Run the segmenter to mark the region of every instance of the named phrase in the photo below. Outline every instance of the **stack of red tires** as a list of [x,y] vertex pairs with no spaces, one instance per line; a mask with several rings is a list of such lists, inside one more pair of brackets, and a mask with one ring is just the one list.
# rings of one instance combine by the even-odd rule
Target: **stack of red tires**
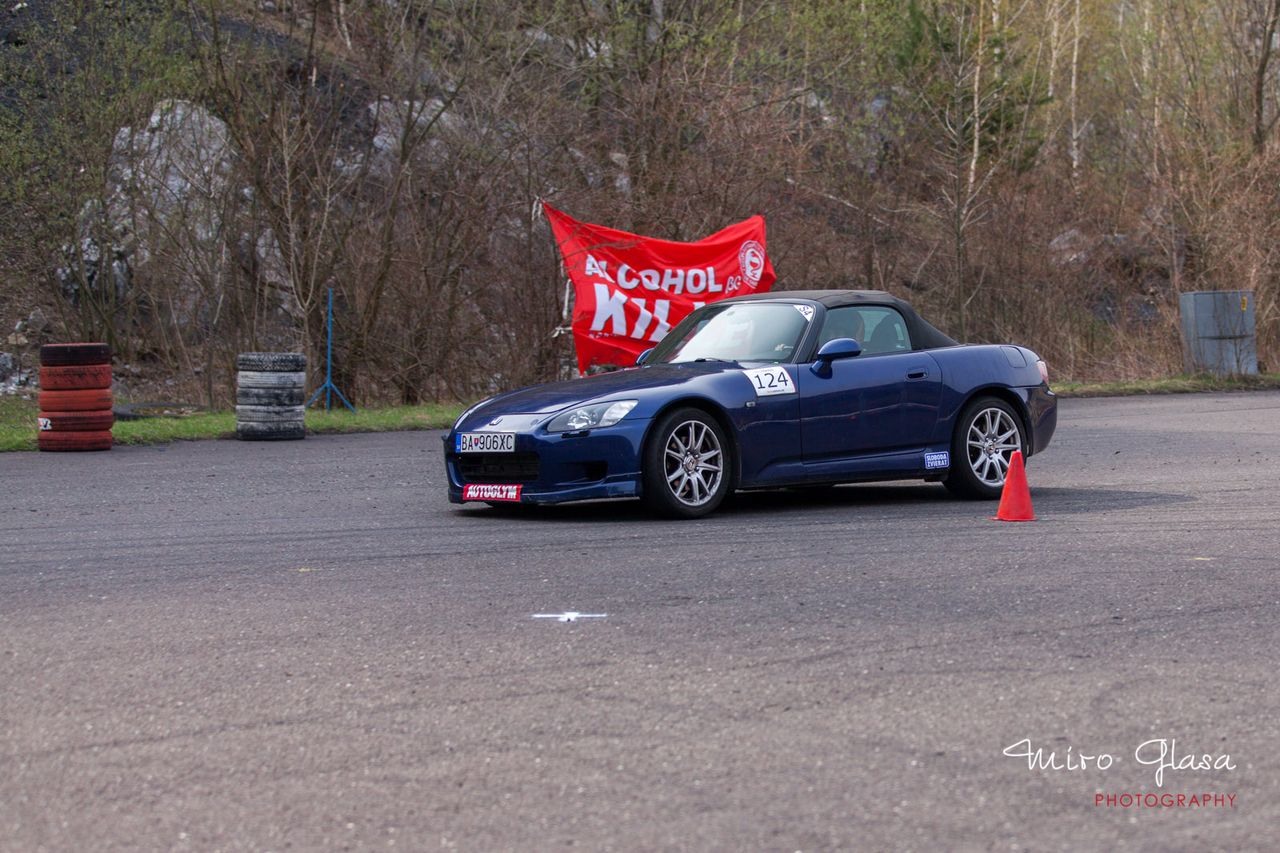
[[113,407],[110,350],[106,343],[43,344],[40,351],[40,375],[38,448],[42,451],[64,451],[109,450],[112,446]]

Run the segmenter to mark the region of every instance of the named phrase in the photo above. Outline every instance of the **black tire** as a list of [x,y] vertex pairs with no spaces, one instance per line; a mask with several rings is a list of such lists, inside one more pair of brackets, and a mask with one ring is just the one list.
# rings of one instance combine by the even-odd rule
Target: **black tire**
[[40,366],[60,366],[109,364],[111,359],[110,347],[105,343],[84,343],[46,344],[40,347]]
[[1019,449],[1026,457],[1027,445],[1026,429],[1020,416],[1008,403],[994,397],[977,397],[966,405],[957,419],[952,439],[949,471],[942,483],[956,496],[967,499],[994,500],[1000,497],[1012,452]]
[[37,446],[39,451],[92,451],[111,450],[113,443],[113,436],[109,430],[97,431],[40,432],[37,437]]
[[272,406],[236,405],[236,418],[238,423],[249,422],[285,424],[304,424],[305,409],[302,405],[290,406]]
[[305,438],[305,427],[301,424],[283,424],[248,422],[238,422],[236,428],[236,437],[241,440],[296,440]]
[[80,390],[41,390],[38,395],[39,410],[53,412],[77,412],[110,410],[113,405],[113,395],[109,389],[84,389]]
[[306,355],[301,353],[281,352],[248,352],[238,354],[236,364],[238,371],[276,372],[291,372],[306,371]]
[[109,431],[114,423],[114,416],[111,409],[94,411],[52,412],[42,411],[38,412],[37,425],[40,432],[94,432]]
[[305,394],[301,387],[295,388],[241,388],[237,389],[236,402],[237,406],[284,407],[303,406]]
[[711,513],[722,503],[730,488],[733,468],[732,449],[719,425],[713,417],[701,409],[683,408],[668,413],[653,427],[645,447],[642,474],[644,500],[651,510],[666,517],[686,519],[703,517]]
[[238,371],[237,376],[237,388],[304,388],[306,379],[305,372],[298,371],[282,372],[250,371]]
[[86,390],[111,388],[113,379],[111,364],[94,364],[89,365],[43,366],[39,370],[39,385],[42,390]]

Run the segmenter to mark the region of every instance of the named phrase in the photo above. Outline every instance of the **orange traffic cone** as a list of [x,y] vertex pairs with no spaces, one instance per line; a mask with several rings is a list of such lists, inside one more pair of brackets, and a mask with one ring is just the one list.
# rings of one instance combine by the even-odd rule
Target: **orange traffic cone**
[[1021,451],[1014,451],[1011,457],[1008,471],[1006,477],[997,514],[993,520],[1013,522],[1031,521],[1035,520],[1030,493]]

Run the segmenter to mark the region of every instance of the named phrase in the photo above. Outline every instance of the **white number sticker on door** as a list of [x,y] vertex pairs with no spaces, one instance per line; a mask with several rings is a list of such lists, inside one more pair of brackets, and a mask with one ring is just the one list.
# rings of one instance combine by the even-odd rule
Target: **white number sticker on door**
[[783,366],[746,370],[742,371],[751,383],[757,396],[767,396],[789,394],[795,394],[795,384]]

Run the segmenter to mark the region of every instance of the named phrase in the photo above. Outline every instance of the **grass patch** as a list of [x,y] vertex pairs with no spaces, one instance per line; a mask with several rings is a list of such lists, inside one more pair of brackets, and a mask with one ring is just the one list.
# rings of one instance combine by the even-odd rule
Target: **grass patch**
[[[464,407],[454,404],[429,404],[424,405],[359,409],[355,414],[341,407],[328,412],[321,409],[307,409],[305,419],[308,432],[316,434],[448,429]],[[1206,375],[1182,376],[1161,379],[1112,382],[1074,382],[1054,383],[1053,389],[1061,397],[1121,396],[1224,391],[1280,389],[1280,373],[1256,376],[1219,378]],[[123,445],[143,445],[175,441],[232,438],[235,431],[234,412],[196,412],[179,416],[157,416],[128,421],[118,420],[113,429],[115,443]],[[36,421],[38,409],[36,401],[14,397],[0,397],[0,452],[36,449]]]
[[[440,429],[450,427],[463,407],[448,404],[360,409],[354,414],[342,408],[328,412],[310,409],[305,413],[306,426],[311,433],[350,433]],[[142,445],[184,440],[231,438],[235,432],[235,416],[233,412],[197,412],[177,416],[158,416],[126,421],[118,419],[112,430],[115,443],[122,445]],[[36,421],[38,410],[36,401],[12,397],[0,397],[0,451],[36,450]]]
[[1076,382],[1052,383],[1053,390],[1061,397],[1081,397],[1124,396],[1225,391],[1260,390],[1280,389],[1280,374],[1265,374],[1254,376],[1216,377],[1205,374],[1196,374],[1156,379],[1107,382]]
[[0,451],[29,450],[36,450],[36,420],[38,411],[36,400],[28,400],[13,396],[0,396]]
[[112,430],[115,443],[119,445],[142,445],[162,443],[178,440],[197,440],[234,437],[236,416],[231,412],[199,412],[193,414],[170,417],[162,416],[141,418],[134,420],[117,420]]
[[403,406],[384,408],[361,408],[354,414],[342,407],[334,408],[330,413],[321,409],[308,409],[306,416],[306,425],[310,432],[325,433],[374,432],[439,429],[451,427],[465,406],[453,404],[428,404],[416,406]]

